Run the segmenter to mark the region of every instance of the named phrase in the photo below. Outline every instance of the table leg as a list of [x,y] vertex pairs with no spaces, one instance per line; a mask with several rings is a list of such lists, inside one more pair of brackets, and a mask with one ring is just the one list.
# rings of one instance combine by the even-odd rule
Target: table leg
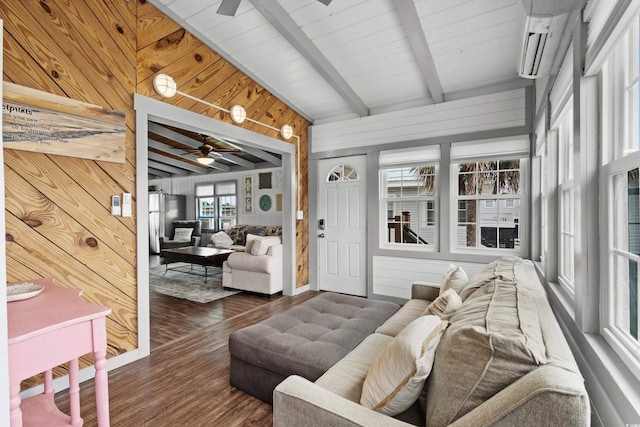
[[20,381],[16,382],[18,383],[11,382],[10,387],[10,423],[11,427],[22,427],[22,414],[20,406],[21,402],[20,394]]
[[99,427],[109,427],[109,408],[108,385],[108,378],[106,368],[106,318],[101,318],[93,320],[94,350],[94,360],[96,372],[95,375],[95,387],[96,399],[97,419]]
[[205,273],[205,280],[204,282],[206,285],[207,281],[208,269],[207,265],[204,265]]
[[78,369],[78,358],[69,361],[69,391],[70,407],[71,425],[79,425],[81,420],[80,413],[80,403]]

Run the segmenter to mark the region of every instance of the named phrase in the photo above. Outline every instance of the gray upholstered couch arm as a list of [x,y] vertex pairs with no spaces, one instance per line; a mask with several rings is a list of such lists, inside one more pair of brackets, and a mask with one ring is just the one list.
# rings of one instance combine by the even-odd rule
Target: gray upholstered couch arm
[[274,391],[273,412],[273,427],[303,426],[310,425],[344,427],[366,426],[377,427],[411,426],[408,424],[364,407],[356,403],[341,397],[301,377],[295,376],[290,376],[277,386]]
[[513,426],[524,427],[557,426],[569,427],[573,426],[580,427],[590,425],[590,409],[588,397],[584,388],[582,378],[575,374],[559,367],[545,365],[529,373],[498,393],[464,416],[452,423],[449,427],[483,426],[502,427]]
[[427,282],[423,282],[417,281],[418,282],[413,282],[411,290],[411,299],[421,299],[430,301],[434,301],[439,295],[440,288],[440,284],[431,283]]

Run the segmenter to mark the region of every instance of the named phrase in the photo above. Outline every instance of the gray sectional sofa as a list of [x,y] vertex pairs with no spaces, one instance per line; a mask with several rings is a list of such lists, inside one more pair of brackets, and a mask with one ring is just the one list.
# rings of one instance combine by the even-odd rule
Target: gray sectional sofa
[[371,366],[377,357],[407,325],[424,314],[425,309],[439,296],[440,285],[416,284],[412,290],[412,299],[324,374],[314,381],[295,375],[290,376],[275,388],[273,397],[274,427],[301,425],[366,426],[423,425],[430,427],[453,426],[586,426],[590,424],[589,400],[579,371],[548,302],[546,293],[531,262],[510,256],[488,264],[476,275],[457,289],[463,302],[453,313],[436,349],[433,366],[419,399],[407,410],[393,417],[375,411],[360,404],[363,385]]

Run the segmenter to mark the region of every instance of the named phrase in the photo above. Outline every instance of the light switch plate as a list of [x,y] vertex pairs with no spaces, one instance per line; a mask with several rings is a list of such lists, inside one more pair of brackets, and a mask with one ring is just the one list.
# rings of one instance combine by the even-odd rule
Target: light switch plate
[[119,216],[121,214],[120,197],[121,196],[115,195],[113,196],[112,197],[111,210],[111,214],[115,216]]

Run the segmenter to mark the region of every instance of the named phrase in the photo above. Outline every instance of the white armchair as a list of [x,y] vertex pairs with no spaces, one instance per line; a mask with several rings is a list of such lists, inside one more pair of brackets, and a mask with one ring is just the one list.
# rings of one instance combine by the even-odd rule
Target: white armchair
[[248,234],[246,238],[245,252],[233,252],[223,264],[223,286],[236,289],[271,295],[283,290],[283,250],[280,236],[260,236]]

